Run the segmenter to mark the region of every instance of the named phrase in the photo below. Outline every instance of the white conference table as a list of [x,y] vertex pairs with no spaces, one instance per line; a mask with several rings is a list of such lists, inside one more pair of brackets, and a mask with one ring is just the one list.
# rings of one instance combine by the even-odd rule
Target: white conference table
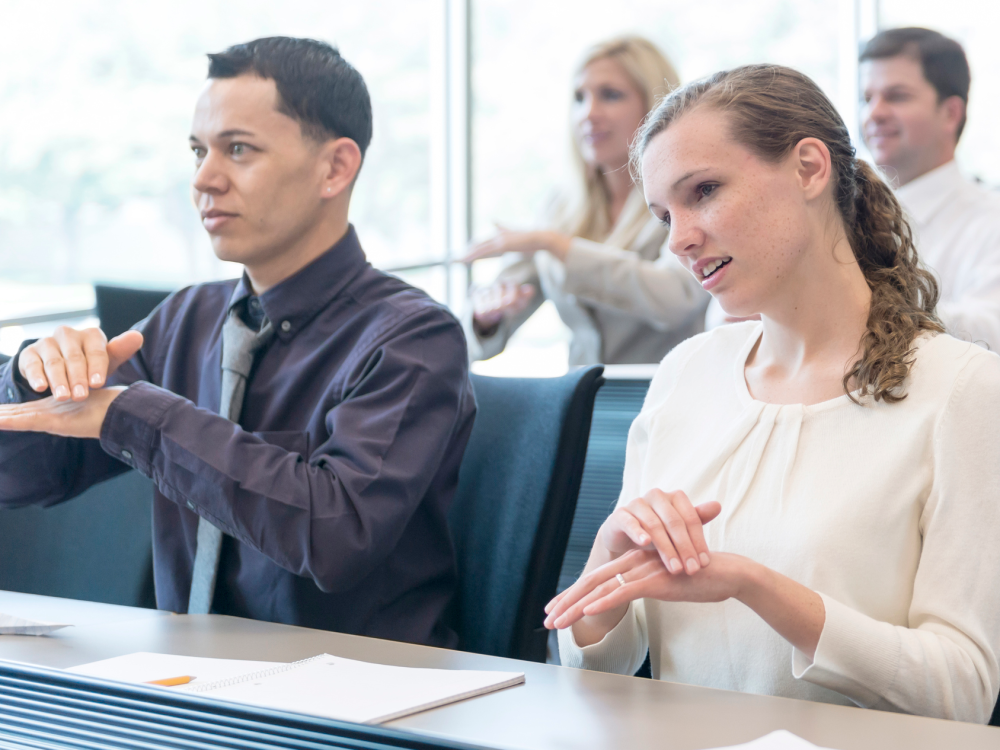
[[777,729],[786,729],[818,745],[839,750],[925,750],[947,748],[970,750],[1000,749],[1000,728],[900,715],[892,713],[723,691],[485,656],[224,616],[171,614],[156,611],[0,591],[0,612],[25,618],[74,624],[48,636],[0,636],[0,658],[62,668],[139,651],[186,655],[287,662],[323,653],[400,666],[524,671],[526,684],[398,720],[388,726],[488,747],[536,750],[626,748],[693,750],[747,742]]

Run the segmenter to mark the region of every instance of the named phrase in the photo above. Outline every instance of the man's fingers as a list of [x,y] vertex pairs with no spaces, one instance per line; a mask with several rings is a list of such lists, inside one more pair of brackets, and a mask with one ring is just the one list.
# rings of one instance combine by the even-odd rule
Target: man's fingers
[[38,354],[41,358],[45,376],[54,397],[58,400],[68,400],[70,396],[64,358],[61,350],[54,338],[45,338],[36,344]]
[[109,360],[107,352],[107,338],[101,329],[93,328],[83,332],[83,348],[87,366],[87,386],[94,388],[99,388],[106,382]]
[[108,377],[139,351],[143,344],[143,335],[137,331],[130,330],[114,338],[107,343],[108,366],[106,377]]
[[43,392],[48,389],[49,385],[45,376],[43,362],[37,351],[35,346],[29,346],[22,351],[18,359],[20,373],[35,392]]

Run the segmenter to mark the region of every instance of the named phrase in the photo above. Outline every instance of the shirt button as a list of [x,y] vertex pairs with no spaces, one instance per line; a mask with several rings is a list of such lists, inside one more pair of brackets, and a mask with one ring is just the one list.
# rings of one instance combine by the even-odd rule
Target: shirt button
[[192,511],[196,510],[196,507],[190,500],[186,502],[187,507]]
[[14,399],[14,393],[12,387],[7,387],[6,392],[8,400],[13,401]]
[[133,456],[131,452],[127,450],[122,450],[121,455],[121,456],[127,460],[132,460]]
[[249,303],[251,307],[255,310],[259,310],[261,306],[258,298],[254,297],[251,298]]
[[287,332],[291,330],[291,323],[287,320],[286,320],[282,322],[280,327],[283,332]]

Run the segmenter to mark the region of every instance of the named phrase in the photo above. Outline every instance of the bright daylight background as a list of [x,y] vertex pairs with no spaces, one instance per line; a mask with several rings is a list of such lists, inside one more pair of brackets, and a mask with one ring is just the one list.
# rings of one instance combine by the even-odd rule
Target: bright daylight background
[[[375,136],[355,193],[351,214],[372,263],[393,270],[463,313],[467,273],[448,267],[448,249],[432,227],[439,193],[432,187],[443,156],[433,145],[435,88],[443,74],[438,65],[447,5],[461,0],[295,0],[280,5],[266,0],[130,0],[0,0],[0,317],[0,352],[13,353],[23,337],[42,335],[59,323],[51,316],[75,311],[78,325],[93,304],[93,281],[162,289],[238,274],[238,269],[216,261],[188,197],[192,159],[186,143],[193,103],[206,75],[206,52],[265,35],[311,36],[335,43],[367,80],[374,103]],[[719,0],[704,4],[666,0],[468,0],[469,58],[449,56],[444,66],[469,66],[471,134],[471,229],[475,236],[487,236],[494,222],[527,229],[567,176],[569,84],[575,60],[588,45],[619,32],[639,32],[663,47],[686,81],[728,66],[761,61],[789,64],[811,75],[836,102],[853,128],[856,118],[856,50],[877,26],[928,25],[965,43],[973,69],[970,120],[959,155],[966,172],[1000,184],[1000,144],[994,136],[1000,110],[1000,48],[990,37],[1000,25],[1000,2],[985,0]],[[522,330],[505,353],[476,369],[497,374],[558,374],[566,369],[567,333],[548,304]],[[476,282],[488,283],[497,266],[483,262],[473,272]]]

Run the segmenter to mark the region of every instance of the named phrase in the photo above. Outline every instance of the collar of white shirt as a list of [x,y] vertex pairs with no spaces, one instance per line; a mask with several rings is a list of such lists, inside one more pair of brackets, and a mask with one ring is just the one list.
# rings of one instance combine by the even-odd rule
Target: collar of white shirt
[[896,190],[896,195],[910,217],[921,226],[927,225],[934,216],[965,183],[955,160],[951,160],[902,186]]

